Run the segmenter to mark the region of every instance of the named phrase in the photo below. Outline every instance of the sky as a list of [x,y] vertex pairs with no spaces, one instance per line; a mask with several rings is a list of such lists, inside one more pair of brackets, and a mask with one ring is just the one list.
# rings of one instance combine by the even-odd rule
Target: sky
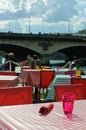
[[43,33],[75,33],[84,29],[86,29],[86,0],[0,0],[0,32],[5,32],[24,33],[29,33],[38,34],[40,31],[43,35]]

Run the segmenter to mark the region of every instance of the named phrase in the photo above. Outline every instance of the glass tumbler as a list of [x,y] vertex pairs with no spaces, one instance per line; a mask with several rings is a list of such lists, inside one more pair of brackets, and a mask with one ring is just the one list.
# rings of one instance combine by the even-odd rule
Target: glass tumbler
[[66,93],[62,95],[62,100],[63,106],[63,110],[65,114],[72,114],[73,109],[74,105],[74,94],[68,93]]

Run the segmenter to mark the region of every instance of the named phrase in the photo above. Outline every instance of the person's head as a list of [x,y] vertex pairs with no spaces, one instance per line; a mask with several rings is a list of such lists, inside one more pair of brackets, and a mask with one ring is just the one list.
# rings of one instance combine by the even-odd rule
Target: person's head
[[9,59],[10,58],[13,58],[14,56],[14,52],[13,54],[12,52],[8,54]]
[[27,59],[30,59],[32,57],[29,55],[27,55]]
[[35,53],[35,55],[33,55],[33,59],[38,59],[38,57]]

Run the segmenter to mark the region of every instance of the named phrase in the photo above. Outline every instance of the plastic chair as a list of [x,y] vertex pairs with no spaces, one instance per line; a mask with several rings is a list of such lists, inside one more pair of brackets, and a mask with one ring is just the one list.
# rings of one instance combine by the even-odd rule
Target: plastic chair
[[15,87],[11,88],[4,88],[0,89],[0,106],[16,105],[25,104],[32,104],[32,87],[30,86],[26,86],[28,87],[17,87],[13,88]]
[[64,84],[60,84],[62,85],[56,85],[54,86],[55,98],[56,101],[61,101],[62,99],[62,94],[65,92],[74,93],[75,97],[75,100],[85,99],[86,98],[85,95],[84,90],[84,86],[81,84],[66,84],[68,85]]
[[[40,82],[39,95],[39,101],[40,99],[40,93],[42,89],[43,93],[47,94],[48,93],[48,89],[47,91],[48,87],[52,81],[54,77],[54,74],[55,72],[51,70],[41,70],[40,75]],[[46,88],[46,92],[45,90]]]

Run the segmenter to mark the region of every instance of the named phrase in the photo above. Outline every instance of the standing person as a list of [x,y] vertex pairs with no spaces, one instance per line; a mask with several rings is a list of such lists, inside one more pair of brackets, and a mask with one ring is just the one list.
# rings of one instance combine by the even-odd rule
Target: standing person
[[27,55],[27,65],[30,66],[31,66],[31,63],[33,59],[32,59],[31,55]]
[[41,65],[40,60],[37,55],[33,55],[33,59],[31,63],[31,67],[32,69],[36,69],[36,66],[40,66],[38,67],[41,68]]
[[69,69],[72,70],[73,66],[72,65],[72,61],[69,61]]

